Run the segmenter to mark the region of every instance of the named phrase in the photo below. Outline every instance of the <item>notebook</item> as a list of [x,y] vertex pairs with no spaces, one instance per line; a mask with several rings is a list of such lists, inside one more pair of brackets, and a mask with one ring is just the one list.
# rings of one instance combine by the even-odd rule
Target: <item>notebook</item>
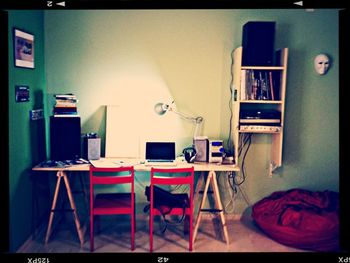
[[146,158],[145,165],[148,166],[177,166],[176,159],[175,142],[146,142],[146,155],[145,160]]

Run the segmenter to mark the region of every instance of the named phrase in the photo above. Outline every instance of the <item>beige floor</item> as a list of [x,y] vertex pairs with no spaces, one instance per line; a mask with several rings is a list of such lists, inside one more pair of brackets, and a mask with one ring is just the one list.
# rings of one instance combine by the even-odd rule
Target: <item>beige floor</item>
[[[209,214],[202,220],[197,237],[194,243],[194,252],[301,252],[305,251],[285,246],[276,242],[268,237],[257,228],[252,221],[249,216],[244,216],[239,220],[235,220],[227,216],[227,223],[229,234],[230,244],[226,245],[220,223],[217,217]],[[85,233],[85,242],[82,248],[80,245],[74,224],[70,216],[66,216],[60,221],[56,222],[56,226],[47,245],[44,244],[45,225],[34,238],[31,238],[16,252],[21,253],[89,253],[89,228]],[[100,228],[95,235],[95,253],[111,253],[130,252],[130,225],[122,222],[127,222],[128,218],[121,218],[121,216],[112,216],[107,219],[103,218],[100,223]],[[164,234],[161,231],[161,221],[155,223],[154,242],[154,252],[188,252],[188,235],[183,235],[183,225],[170,225]],[[135,248],[134,252],[149,252],[149,243],[148,222],[146,216],[141,215],[137,219],[137,227],[135,235]]]

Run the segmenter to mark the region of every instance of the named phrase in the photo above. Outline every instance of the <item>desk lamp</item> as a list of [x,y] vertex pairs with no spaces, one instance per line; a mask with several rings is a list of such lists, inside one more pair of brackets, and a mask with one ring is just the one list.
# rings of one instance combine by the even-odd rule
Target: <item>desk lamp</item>
[[[176,110],[171,106],[174,102],[174,100],[171,104],[171,105],[163,103],[157,103],[154,107],[155,112],[159,115],[164,115],[167,111],[173,112],[177,114],[184,119],[192,122],[196,124],[194,132],[193,139],[197,137],[198,135],[200,126],[203,121],[203,117],[200,116],[196,117],[191,116],[183,113]],[[194,146],[190,147],[188,147],[183,150],[183,153],[187,162],[194,162],[196,155],[197,154]]]

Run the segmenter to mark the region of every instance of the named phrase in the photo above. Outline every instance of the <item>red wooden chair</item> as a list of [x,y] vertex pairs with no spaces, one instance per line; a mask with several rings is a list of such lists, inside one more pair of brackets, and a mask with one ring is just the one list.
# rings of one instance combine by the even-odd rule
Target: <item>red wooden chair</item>
[[[192,241],[193,237],[193,199],[194,177],[194,168],[165,168],[167,169],[159,168],[155,168],[151,167],[150,190],[150,213],[149,220],[150,242],[150,252],[154,251],[153,250],[153,217],[161,215],[163,214],[155,207],[154,185],[189,185],[189,198],[187,194],[187,204],[185,208],[181,207],[172,207],[171,211],[166,215],[182,215],[184,214],[189,221],[188,223],[189,229],[189,251],[192,251],[193,243]],[[160,176],[160,174],[166,174],[172,173],[182,174],[171,177]],[[187,222],[185,220],[185,227]]]
[[[94,249],[94,215],[110,215],[129,214],[131,218],[131,250],[134,250],[135,220],[135,204],[134,181],[134,169],[132,166],[128,167],[108,168],[98,168],[91,165],[90,168],[90,247],[91,253]],[[106,193],[94,194],[94,186],[99,185],[116,185],[119,184],[130,184],[130,191],[126,193]]]

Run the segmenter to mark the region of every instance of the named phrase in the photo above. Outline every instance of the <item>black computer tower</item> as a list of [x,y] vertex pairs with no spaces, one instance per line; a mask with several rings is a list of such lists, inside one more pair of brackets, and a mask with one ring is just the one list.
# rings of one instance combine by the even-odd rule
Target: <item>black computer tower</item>
[[81,126],[80,117],[58,117],[50,116],[50,132],[51,154],[51,160],[59,161],[66,160],[75,160],[81,158]]
[[263,21],[264,22],[256,21],[251,21],[246,23],[243,27],[242,45],[243,49],[242,60],[242,66],[274,66],[274,51],[275,29],[275,22]]

